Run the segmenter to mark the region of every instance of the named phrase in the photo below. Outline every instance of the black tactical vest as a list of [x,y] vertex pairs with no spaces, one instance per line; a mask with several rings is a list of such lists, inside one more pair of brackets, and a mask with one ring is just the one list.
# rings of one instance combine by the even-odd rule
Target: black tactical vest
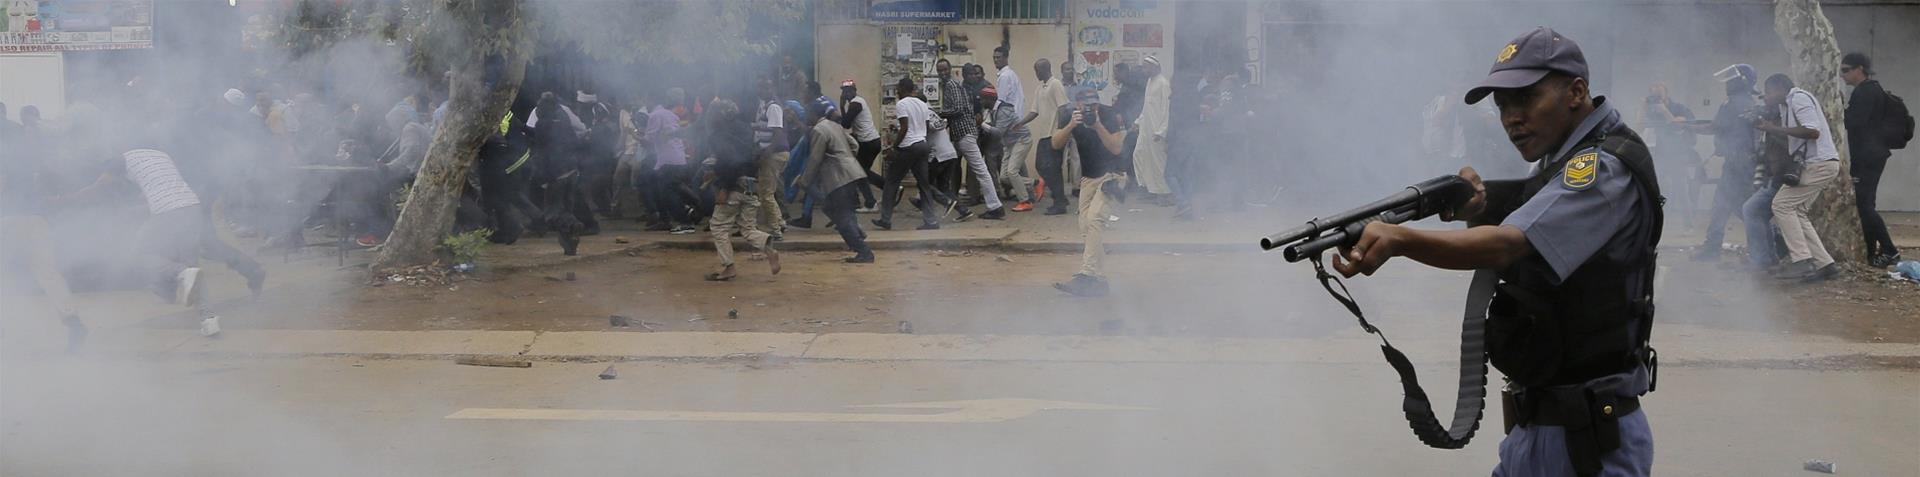
[[1635,213],[1641,219],[1627,224],[1628,250],[1624,253],[1603,247],[1556,286],[1551,282],[1555,272],[1538,254],[1517,262],[1499,273],[1501,283],[1490,307],[1487,325],[1489,360],[1520,388],[1575,384],[1631,370],[1645,360],[1653,315],[1653,284],[1657,245],[1662,232],[1661,198],[1650,152],[1642,139],[1621,122],[1589,133],[1572,151],[1543,165],[1534,176],[1526,180],[1514,206],[1524,203],[1553,182],[1569,159],[1597,148],[1624,163],[1641,195]]

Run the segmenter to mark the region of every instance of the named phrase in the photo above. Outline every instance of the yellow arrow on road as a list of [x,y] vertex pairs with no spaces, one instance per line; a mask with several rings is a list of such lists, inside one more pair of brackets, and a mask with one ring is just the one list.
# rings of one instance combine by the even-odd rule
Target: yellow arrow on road
[[848,406],[854,408],[901,409],[935,409],[948,411],[934,414],[833,413],[819,412],[749,412],[557,409],[468,408],[449,414],[446,419],[603,421],[685,421],[740,422],[837,423],[988,423],[1015,420],[1046,410],[1143,411],[1152,408],[1021,398],[988,399]]

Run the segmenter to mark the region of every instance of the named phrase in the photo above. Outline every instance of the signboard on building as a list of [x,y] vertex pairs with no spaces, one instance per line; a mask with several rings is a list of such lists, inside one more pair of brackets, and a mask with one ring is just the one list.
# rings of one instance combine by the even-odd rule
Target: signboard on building
[[1137,65],[1148,55],[1156,56],[1164,65],[1173,66],[1173,36],[1174,8],[1172,0],[1072,0],[1074,20],[1073,49],[1077,54],[1074,69],[1079,83],[1101,92],[1105,99],[1111,100],[1118,91],[1121,78],[1113,77],[1118,64]]
[[152,48],[153,0],[0,0],[0,43],[0,53],[104,50],[119,49]]
[[872,20],[880,21],[931,22],[958,21],[962,19],[962,0],[871,0],[869,16]]

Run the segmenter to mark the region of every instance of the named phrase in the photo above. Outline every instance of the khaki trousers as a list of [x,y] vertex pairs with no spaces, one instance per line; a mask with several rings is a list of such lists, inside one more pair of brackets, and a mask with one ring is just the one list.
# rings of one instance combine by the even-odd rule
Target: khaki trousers
[[780,193],[784,188],[781,177],[790,158],[790,152],[784,151],[774,152],[770,151],[763,154],[759,162],[756,177],[758,184],[754,193],[760,200],[758,216],[760,226],[767,232],[778,235],[783,234],[786,224],[783,210],[778,199]]
[[1806,214],[1824,189],[1837,177],[1840,167],[1839,161],[1830,160],[1808,163],[1804,168],[1800,185],[1782,187],[1772,201],[1771,206],[1774,216],[1788,250],[1789,259],[1794,262],[1811,259],[1815,268],[1832,264],[1834,260],[1825,248]]
[[735,264],[731,235],[736,231],[741,231],[747,242],[757,250],[763,251],[767,248],[770,234],[756,228],[756,219],[764,200],[752,191],[722,191],[726,196],[724,200],[717,201],[709,223],[712,238],[722,266],[731,266]]
[[1126,175],[1121,173],[1109,173],[1097,178],[1080,178],[1079,211],[1078,220],[1084,242],[1082,267],[1079,274],[1103,279],[1101,272],[1105,251],[1103,237],[1108,222],[1109,210],[1114,198],[1105,192],[1103,186],[1109,182],[1126,180]]

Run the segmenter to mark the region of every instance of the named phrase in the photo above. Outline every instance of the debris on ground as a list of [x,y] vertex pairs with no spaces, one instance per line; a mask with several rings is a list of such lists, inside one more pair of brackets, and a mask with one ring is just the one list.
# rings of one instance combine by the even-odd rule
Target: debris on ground
[[686,321],[691,322],[703,321],[707,319],[700,315],[695,315]]
[[1013,261],[1009,256],[1004,254],[996,255],[996,261],[1006,263],[1012,263]]
[[617,236],[613,238],[613,243],[618,244],[626,244],[630,243],[629,239],[622,236]]
[[909,334],[913,334],[913,327],[909,321],[899,321],[897,327],[898,333]]
[[437,262],[433,264],[410,267],[384,272],[384,279],[385,283],[405,284],[415,286],[438,286],[450,283],[450,274],[454,268]]
[[1807,461],[1803,466],[1803,470],[1831,474],[1836,474],[1835,464],[1827,461],[1815,459]]
[[564,280],[569,282],[576,281],[577,278],[575,272],[568,271],[564,276]]
[[460,263],[452,266],[451,270],[456,273],[469,273],[475,270],[476,265],[472,263]]
[[204,317],[200,324],[199,332],[204,337],[214,337],[220,333],[221,329],[219,323],[219,316],[208,313]]
[[630,318],[622,315],[609,315],[609,324],[613,327],[622,327],[622,328],[630,326]]
[[614,365],[610,365],[605,369],[597,376],[602,380],[611,380],[617,378],[617,371]]
[[548,275],[543,277],[545,280],[556,282],[561,282],[565,280],[555,276]]
[[530,368],[532,364],[531,361],[499,357],[483,356],[476,356],[474,357],[465,357],[456,359],[456,364],[472,366],[499,367]]
[[739,313],[737,309],[729,309],[727,313],[729,319],[739,319]]

